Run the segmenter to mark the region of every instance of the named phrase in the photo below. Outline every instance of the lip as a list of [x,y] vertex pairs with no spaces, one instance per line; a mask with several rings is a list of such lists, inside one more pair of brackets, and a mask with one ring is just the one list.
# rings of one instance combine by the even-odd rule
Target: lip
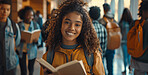
[[66,31],[66,34],[71,36],[75,35],[75,33]]

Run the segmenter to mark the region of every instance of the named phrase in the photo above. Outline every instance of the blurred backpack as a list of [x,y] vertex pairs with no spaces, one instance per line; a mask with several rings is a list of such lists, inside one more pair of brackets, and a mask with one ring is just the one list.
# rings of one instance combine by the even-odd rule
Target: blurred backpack
[[107,49],[114,50],[120,47],[122,35],[121,34],[120,28],[118,24],[112,21],[114,20],[112,19],[113,20],[109,20],[105,17],[103,17],[106,22],[107,22],[106,26],[107,34],[108,34],[107,37]]
[[136,19],[135,24],[130,30],[128,33],[127,38],[127,46],[128,52],[131,56],[136,58],[142,56],[146,50],[147,48],[148,47],[144,48],[143,47],[143,28],[142,28],[145,22],[145,20],[141,21],[143,22],[141,24],[139,20],[137,20]]

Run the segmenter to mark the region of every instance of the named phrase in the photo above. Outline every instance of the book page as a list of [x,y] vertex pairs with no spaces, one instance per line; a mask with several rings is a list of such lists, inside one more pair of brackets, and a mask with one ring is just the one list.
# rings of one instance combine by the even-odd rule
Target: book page
[[82,60],[80,61],[75,60],[70,62],[69,62],[65,64],[59,66],[55,69],[57,70],[59,74],[64,75],[86,75],[86,73]]
[[51,65],[46,61],[44,59],[40,58],[35,60],[42,66],[46,68],[53,73],[57,72],[57,70]]
[[32,31],[24,30],[22,31],[25,32],[32,34],[35,32],[37,32],[42,31],[40,29],[36,29]]
[[30,43],[31,39],[31,33],[27,31],[21,31],[21,38],[23,41],[24,39],[26,43]]
[[36,32],[40,32],[42,30],[38,29],[35,29],[37,30],[33,30],[32,33]]
[[32,41],[36,39],[37,40],[38,40],[41,32],[41,30],[34,30],[32,36]]
[[21,31],[21,39],[26,41],[26,43],[32,43],[34,39],[35,41],[35,39],[38,40],[41,32],[41,30],[39,29],[36,30],[32,31],[26,31],[28,30]]

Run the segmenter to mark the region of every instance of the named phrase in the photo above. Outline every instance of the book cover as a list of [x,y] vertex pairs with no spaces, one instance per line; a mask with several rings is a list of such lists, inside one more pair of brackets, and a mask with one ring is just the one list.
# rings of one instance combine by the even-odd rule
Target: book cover
[[48,69],[48,71],[52,72],[54,75],[86,75],[86,73],[82,60],[80,61],[74,60],[59,66],[55,68],[50,64],[48,62],[41,58],[35,60],[42,66]]
[[26,30],[22,31],[21,32],[21,38],[23,41],[24,39],[26,43],[32,43],[33,41],[33,40],[37,39],[38,41],[41,31],[42,30],[38,29],[36,30],[31,31],[31,32]]

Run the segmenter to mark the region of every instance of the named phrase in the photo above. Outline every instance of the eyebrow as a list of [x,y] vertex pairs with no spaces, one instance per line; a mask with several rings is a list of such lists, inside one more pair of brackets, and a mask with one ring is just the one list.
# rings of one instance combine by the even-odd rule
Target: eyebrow
[[[74,21],[78,23],[83,23],[80,21]],[[65,20],[72,21],[70,19],[66,18]]]

